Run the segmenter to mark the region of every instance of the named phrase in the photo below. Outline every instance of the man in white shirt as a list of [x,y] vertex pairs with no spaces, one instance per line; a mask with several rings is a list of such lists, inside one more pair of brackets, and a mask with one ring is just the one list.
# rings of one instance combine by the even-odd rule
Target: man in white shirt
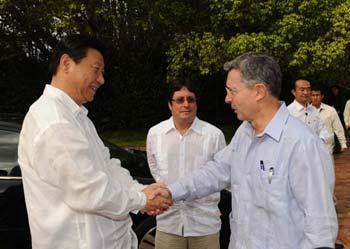
[[311,86],[309,81],[302,79],[295,81],[294,86],[292,90],[292,94],[293,94],[295,98],[293,102],[287,107],[291,115],[297,118],[306,124],[310,128],[326,143],[330,142],[331,137],[321,119],[318,113],[314,107],[310,104],[311,90]]
[[344,114],[344,121],[346,130],[349,130],[350,128],[350,101],[349,99],[346,103],[344,110],[343,116]]
[[[147,153],[150,170],[152,174],[157,182],[171,183],[180,177],[184,176],[197,169],[207,161],[213,159],[214,154],[226,146],[224,135],[219,129],[208,123],[201,120],[196,117],[197,110],[196,91],[192,82],[187,79],[178,79],[170,83],[168,100],[168,104],[172,117],[152,127],[149,131],[147,138]],[[221,227],[220,212],[218,208],[218,204],[220,197],[220,193],[215,193],[206,197],[191,202],[183,201],[175,204],[167,211],[157,217],[156,249],[220,249],[219,236],[219,232]]]
[[104,59],[105,49],[101,42],[89,36],[77,35],[70,35],[58,42],[53,54],[50,65],[50,71],[52,75],[51,84],[46,86],[43,94],[30,108],[24,120],[19,143],[19,162],[22,172],[25,197],[32,239],[32,249],[62,248],[67,249],[91,248],[106,249],[137,249],[137,237],[131,229],[132,222],[128,212],[142,210],[156,213],[167,207],[172,203],[159,196],[154,199],[158,186],[144,186],[134,181],[127,170],[122,168],[118,159],[111,159],[109,152],[99,137],[92,122],[87,116],[88,111],[82,104],[92,101],[98,88],[104,84]]
[[327,144],[328,149],[332,155],[334,150],[335,142],[334,134],[336,135],[339,141],[341,148],[341,153],[347,148],[345,135],[344,130],[339,117],[335,108],[321,102],[323,101],[324,95],[320,86],[314,85],[313,84],[311,92],[311,98],[312,104],[316,109],[319,113],[320,117],[328,131],[331,136],[330,140]]

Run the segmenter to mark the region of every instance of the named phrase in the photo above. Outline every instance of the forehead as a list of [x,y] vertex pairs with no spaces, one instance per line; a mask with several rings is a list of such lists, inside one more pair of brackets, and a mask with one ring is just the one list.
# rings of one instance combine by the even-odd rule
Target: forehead
[[174,96],[195,96],[195,94],[193,92],[189,91],[187,87],[183,86],[185,87],[182,87],[179,91],[175,91],[173,95]]
[[97,64],[101,66],[104,66],[104,59],[101,53],[97,50],[96,49],[88,48],[87,50],[86,57],[82,58],[89,61],[92,63]]
[[228,86],[235,87],[240,86],[244,83],[242,83],[241,75],[240,71],[236,69],[233,69],[228,72],[228,74],[226,84]]
[[313,95],[321,95],[321,91],[319,90],[312,90],[311,93]]
[[298,88],[309,88],[310,86],[310,82],[303,80],[298,80],[300,81],[296,81],[295,86]]

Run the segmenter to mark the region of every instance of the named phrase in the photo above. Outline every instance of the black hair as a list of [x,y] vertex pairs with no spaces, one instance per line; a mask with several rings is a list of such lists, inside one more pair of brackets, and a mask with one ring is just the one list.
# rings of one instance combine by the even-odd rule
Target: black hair
[[311,90],[314,91],[320,91],[320,92],[323,96],[325,92],[324,86],[320,84],[316,83],[312,83],[314,84],[311,84]]
[[178,78],[173,80],[169,82],[168,95],[168,102],[171,103],[173,96],[176,91],[179,91],[184,87],[188,89],[188,91],[192,92],[196,97],[197,99],[197,89],[195,85],[194,81],[188,78],[182,77],[183,78]]
[[60,61],[62,55],[65,54],[69,55],[76,63],[79,63],[81,59],[85,57],[89,48],[95,49],[101,53],[104,58],[106,55],[106,49],[103,43],[98,39],[88,35],[76,34],[72,35],[69,35],[64,38],[58,42],[54,49],[49,65],[49,72],[50,76],[56,75]]

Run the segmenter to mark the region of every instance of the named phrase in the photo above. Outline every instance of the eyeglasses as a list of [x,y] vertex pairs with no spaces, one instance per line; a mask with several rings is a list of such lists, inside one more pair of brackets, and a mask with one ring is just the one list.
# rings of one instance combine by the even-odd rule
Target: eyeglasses
[[173,101],[177,104],[183,104],[185,102],[185,98],[189,104],[192,104],[196,102],[196,98],[191,96],[187,96],[189,97],[181,97],[174,99],[171,100]]

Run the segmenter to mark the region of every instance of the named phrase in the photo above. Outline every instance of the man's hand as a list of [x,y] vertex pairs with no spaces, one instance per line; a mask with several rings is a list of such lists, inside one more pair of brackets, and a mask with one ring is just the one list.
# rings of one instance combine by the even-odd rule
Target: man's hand
[[164,184],[159,183],[155,183],[150,185],[143,189],[143,191],[145,194],[147,198],[147,202],[145,208],[140,211],[145,212],[149,215],[157,215],[162,213],[168,209],[172,204],[173,203],[170,191],[168,190]]

